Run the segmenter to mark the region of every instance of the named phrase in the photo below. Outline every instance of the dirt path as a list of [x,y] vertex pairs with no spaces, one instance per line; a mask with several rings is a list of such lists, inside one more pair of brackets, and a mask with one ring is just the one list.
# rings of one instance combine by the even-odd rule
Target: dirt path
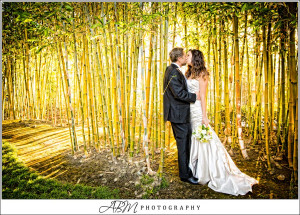
[[[158,189],[158,177],[148,177],[146,174],[146,165],[142,155],[136,155],[131,162],[127,156],[123,156],[113,159],[109,150],[103,150],[99,152],[93,150],[87,158],[82,152],[77,153],[75,157],[71,155],[68,128],[54,127],[45,123],[36,121],[3,121],[2,128],[2,138],[16,147],[18,156],[26,165],[40,174],[48,178],[54,178],[63,182],[78,183],[93,186],[104,185],[112,188],[116,188],[120,189],[120,196],[125,199],[138,198],[179,199],[267,199],[272,198],[289,199],[289,186],[291,171],[285,161],[278,161],[283,169],[277,169],[271,174],[266,171],[265,162],[261,159],[257,160],[258,154],[260,150],[259,146],[253,147],[248,152],[250,160],[244,161],[239,151],[235,151],[233,159],[242,172],[259,179],[260,183],[253,186],[253,192],[246,195],[237,197],[225,194],[215,192],[205,185],[194,186],[180,181],[178,175],[177,154],[176,147],[173,143],[170,150],[166,150],[165,165],[164,170],[165,186]],[[159,154],[154,154],[154,159],[151,159],[151,166],[155,172],[158,168]],[[82,142],[81,131],[80,126],[77,130],[78,143]],[[281,174],[285,176],[285,180],[281,181],[276,178]]]

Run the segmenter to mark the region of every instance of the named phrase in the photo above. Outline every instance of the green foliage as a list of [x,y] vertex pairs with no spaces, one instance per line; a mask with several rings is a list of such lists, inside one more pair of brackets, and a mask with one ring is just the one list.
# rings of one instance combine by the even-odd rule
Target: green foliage
[[156,198],[160,197],[156,195],[159,191],[159,190],[167,188],[169,186],[169,182],[167,181],[165,177],[162,177],[159,182],[160,182],[159,185],[155,185],[155,178],[148,175],[143,175],[141,178],[141,184],[138,185],[137,188],[142,188],[144,191],[144,193],[142,197],[144,199]]
[[160,187],[163,189],[168,187],[169,186],[169,182],[167,181],[165,177],[162,177]]
[[36,173],[29,170],[29,168],[19,161],[16,156],[15,149],[8,142],[3,142],[2,147],[2,174],[3,178],[2,189],[2,195],[3,199],[110,199],[119,198],[119,190],[116,189],[112,190],[104,186],[96,187],[85,186],[80,184],[74,185],[67,183],[62,183],[52,179],[46,179],[40,176]]
[[[186,22],[189,26],[189,32],[188,41],[192,46],[198,45],[199,35],[195,35],[195,28],[191,23],[199,24],[208,28],[212,28],[212,21],[217,15],[217,25],[221,20],[225,20],[230,26],[233,13],[237,15],[239,19],[243,19],[243,15],[247,12],[252,17],[249,21],[250,25],[254,30],[269,22],[275,23],[275,30],[283,23],[287,22],[293,25],[297,25],[297,16],[288,12],[288,7],[286,3],[266,2],[180,2],[174,3],[166,2],[162,3],[146,2],[142,3],[138,2],[125,3],[124,1],[116,3],[119,19],[117,25],[120,30],[120,34],[126,34],[132,28],[137,28],[141,20],[141,31],[150,31],[152,24],[158,24],[160,18],[168,18],[171,24],[173,20],[179,23],[179,31],[184,16],[186,18]],[[52,38],[58,37],[57,39],[64,35],[69,36],[74,30],[77,32],[84,32],[90,23],[82,21],[87,18],[82,13],[85,7],[101,7],[98,3],[56,2],[3,2],[3,55],[15,52],[19,54],[18,50],[22,49],[25,29],[28,31],[28,41],[31,49],[37,46],[37,54],[44,49],[43,44],[53,44]],[[92,23],[92,28],[104,28],[108,29],[109,22],[115,22],[114,13],[114,3],[105,3],[107,6],[107,12],[104,6],[104,13],[107,23],[102,22],[103,17],[99,16],[99,10],[93,18]],[[286,17],[279,17],[279,11],[284,9]],[[175,3],[177,8],[177,16],[176,21],[174,13]],[[129,13],[132,15],[128,17],[128,22],[125,22],[124,17]],[[208,36],[205,30],[201,36]],[[75,30],[72,25],[73,19],[75,22]],[[74,19],[72,15],[73,11],[76,14]],[[63,21],[66,25],[63,29]]]
[[150,184],[154,181],[154,178],[149,176],[150,175],[143,175],[141,179],[141,183],[145,185]]

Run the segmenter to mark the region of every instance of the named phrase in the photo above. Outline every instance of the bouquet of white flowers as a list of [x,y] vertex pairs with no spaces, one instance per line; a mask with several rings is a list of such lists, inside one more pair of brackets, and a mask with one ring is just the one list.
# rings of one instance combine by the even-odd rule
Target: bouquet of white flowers
[[204,124],[200,125],[199,124],[198,128],[194,130],[193,135],[195,135],[196,138],[201,142],[210,142],[208,141],[212,139],[212,132],[210,128],[210,127],[207,126],[207,127]]

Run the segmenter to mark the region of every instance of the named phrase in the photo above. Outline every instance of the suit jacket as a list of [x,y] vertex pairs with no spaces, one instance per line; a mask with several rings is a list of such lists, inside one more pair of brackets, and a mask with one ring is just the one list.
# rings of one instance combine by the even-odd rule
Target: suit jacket
[[163,96],[164,112],[164,121],[169,121],[175,123],[186,123],[190,121],[190,103],[194,103],[196,100],[196,94],[188,92],[187,84],[185,78],[179,69],[178,65],[172,64],[167,67],[165,73],[164,77],[163,88],[165,92]]

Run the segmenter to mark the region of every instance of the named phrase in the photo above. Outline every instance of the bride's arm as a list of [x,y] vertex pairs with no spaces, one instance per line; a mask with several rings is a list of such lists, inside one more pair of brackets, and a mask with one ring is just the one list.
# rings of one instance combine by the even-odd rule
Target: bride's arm
[[200,77],[198,80],[199,82],[200,99],[201,103],[202,113],[202,123],[206,125],[204,126],[208,126],[209,122],[208,117],[207,119],[206,102],[206,93],[208,85],[208,77],[205,81],[204,79]]

